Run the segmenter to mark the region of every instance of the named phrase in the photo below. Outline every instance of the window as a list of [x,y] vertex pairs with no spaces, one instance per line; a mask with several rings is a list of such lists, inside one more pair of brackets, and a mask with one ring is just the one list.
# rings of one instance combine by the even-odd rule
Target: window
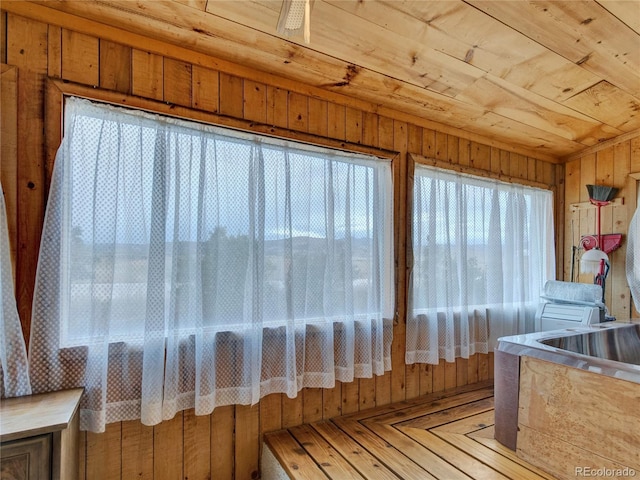
[[390,368],[391,319],[394,312],[391,166],[388,160],[336,151],[188,122],[72,98],[65,105],[65,136],[57,156],[45,222],[35,296],[32,349],[38,352],[31,379],[38,391],[81,385],[87,389],[81,413],[82,428],[98,431],[108,422],[141,417],[144,424],[155,424],[182,409],[195,407],[198,414],[210,413],[217,404],[253,403],[270,392],[286,392],[291,398],[303,387],[332,387],[335,381],[379,374]]
[[458,356],[466,357],[477,352],[486,353],[500,336],[532,331],[535,312],[544,283],[554,277],[555,267],[552,212],[552,195],[550,191],[518,185],[433,168],[415,163],[413,198],[412,239],[413,260],[411,278],[406,361],[437,364],[441,357],[451,362]]

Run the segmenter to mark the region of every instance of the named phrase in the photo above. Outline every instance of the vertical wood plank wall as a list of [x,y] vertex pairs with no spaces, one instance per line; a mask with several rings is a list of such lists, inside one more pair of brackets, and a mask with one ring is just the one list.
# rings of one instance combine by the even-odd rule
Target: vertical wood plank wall
[[[378,115],[373,105],[363,109],[363,103],[337,96],[307,95],[305,91],[264,83],[265,74],[257,72],[249,78],[206,67],[200,54],[191,58],[175,58],[141,50],[141,46],[126,45],[1,11],[0,17],[2,78],[2,161],[0,173],[10,213],[10,234],[15,257],[17,301],[27,339],[34,279],[45,204],[47,158],[43,143],[45,126],[44,82],[48,76],[293,130],[399,152],[398,163],[394,168],[396,218],[400,226],[396,229],[398,272],[398,317],[392,349],[393,367],[386,375],[337,385],[332,389],[305,389],[294,400],[282,395],[268,395],[257,406],[229,406],[216,409],[211,416],[198,417],[191,411],[181,412],[173,419],[151,428],[134,421],[109,424],[104,434],[82,433],[79,459],[80,479],[188,479],[207,478],[244,480],[258,477],[261,433],[416,397],[425,394],[493,377],[493,355],[474,355],[470,359],[436,365],[404,365],[405,307],[406,280],[405,276],[407,152],[473,167],[494,173],[541,182],[556,187],[558,206],[565,201],[562,183],[564,167],[440,132],[396,118]],[[607,154],[576,160],[568,165],[570,185],[566,194],[567,203],[584,197],[579,186],[587,181],[611,178],[622,185],[632,162],[631,145],[624,145]],[[626,225],[630,211],[607,218],[606,229]],[[622,279],[615,270],[612,282],[616,291],[623,290]],[[14,119],[4,120],[11,106],[16,110]],[[629,166],[613,168],[619,157]],[[558,243],[566,233],[559,227]],[[558,218],[562,222],[563,209],[559,208]]]
[[[601,234],[618,233],[623,234],[622,247],[609,254],[611,266],[605,287],[605,302],[613,316],[620,320],[638,317],[634,309],[626,278],[625,268],[626,246],[626,237],[629,224],[637,206],[637,181],[629,175],[640,172],[640,135],[601,147],[590,149],[583,154],[569,158],[565,165],[565,174],[564,279],[569,280],[571,276],[571,258],[573,246],[579,247],[580,236],[596,234],[596,209],[592,206],[585,208],[572,208],[573,205],[589,201],[586,185],[593,184],[612,186],[619,188],[616,198],[621,203],[611,204],[601,209]],[[592,275],[579,275],[579,257],[582,252],[580,249],[575,256],[575,276],[582,282],[593,282]]]

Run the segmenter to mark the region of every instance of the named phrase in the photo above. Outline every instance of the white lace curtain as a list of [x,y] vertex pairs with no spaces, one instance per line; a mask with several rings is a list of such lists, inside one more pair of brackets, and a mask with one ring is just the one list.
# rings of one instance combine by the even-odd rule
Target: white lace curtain
[[107,422],[140,418],[144,424],[153,425],[183,409],[195,407],[196,414],[208,414],[218,405],[256,403],[263,395],[281,391],[293,398],[302,387],[333,387],[335,379],[346,382],[390,370],[391,320],[394,308],[391,162],[261,137],[70,98],[66,101],[64,139],[56,157],[37,274],[30,354],[32,384],[36,392],[84,385],[80,428],[101,432]]
[[4,195],[0,184],[0,289],[2,296],[2,303],[0,311],[0,398],[13,397],[31,394],[31,388],[28,371],[26,349],[15,300],[13,280],[12,264],[10,250]]
[[634,213],[628,229],[626,255],[625,271],[633,302],[636,310],[640,310],[640,208],[637,208]]
[[416,163],[414,176],[412,227],[412,245],[413,259],[406,336],[406,362],[437,364],[441,358],[451,363],[458,357],[467,358],[475,353],[485,353],[492,349],[498,337],[533,331],[535,312],[544,283],[555,278],[555,262],[552,205],[552,192],[433,168]]

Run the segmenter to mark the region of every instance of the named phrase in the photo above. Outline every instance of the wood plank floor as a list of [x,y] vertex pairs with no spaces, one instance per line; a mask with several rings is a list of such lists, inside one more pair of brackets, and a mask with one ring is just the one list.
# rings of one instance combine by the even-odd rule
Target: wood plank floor
[[[265,442],[278,465],[279,470],[293,479],[381,479],[498,480],[553,479],[553,477],[519,459],[514,452],[504,447],[493,438],[494,429],[493,388],[491,384],[482,383],[447,392],[425,396],[414,400],[394,404],[311,424],[299,426],[265,435]],[[263,478],[276,477],[270,468],[266,468]]]

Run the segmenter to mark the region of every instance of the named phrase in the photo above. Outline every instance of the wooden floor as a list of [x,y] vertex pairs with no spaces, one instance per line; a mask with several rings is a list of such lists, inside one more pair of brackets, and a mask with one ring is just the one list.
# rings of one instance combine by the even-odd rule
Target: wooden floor
[[[491,384],[483,383],[446,393],[428,395],[411,401],[403,402],[311,424],[296,427],[265,435],[265,442],[283,471],[294,479],[414,479],[418,480],[433,479],[450,480],[457,479],[516,480],[554,478],[521,460],[511,451],[494,440],[493,388]],[[271,468],[263,469],[263,478],[276,477]],[[265,449],[267,457],[271,453]]]

